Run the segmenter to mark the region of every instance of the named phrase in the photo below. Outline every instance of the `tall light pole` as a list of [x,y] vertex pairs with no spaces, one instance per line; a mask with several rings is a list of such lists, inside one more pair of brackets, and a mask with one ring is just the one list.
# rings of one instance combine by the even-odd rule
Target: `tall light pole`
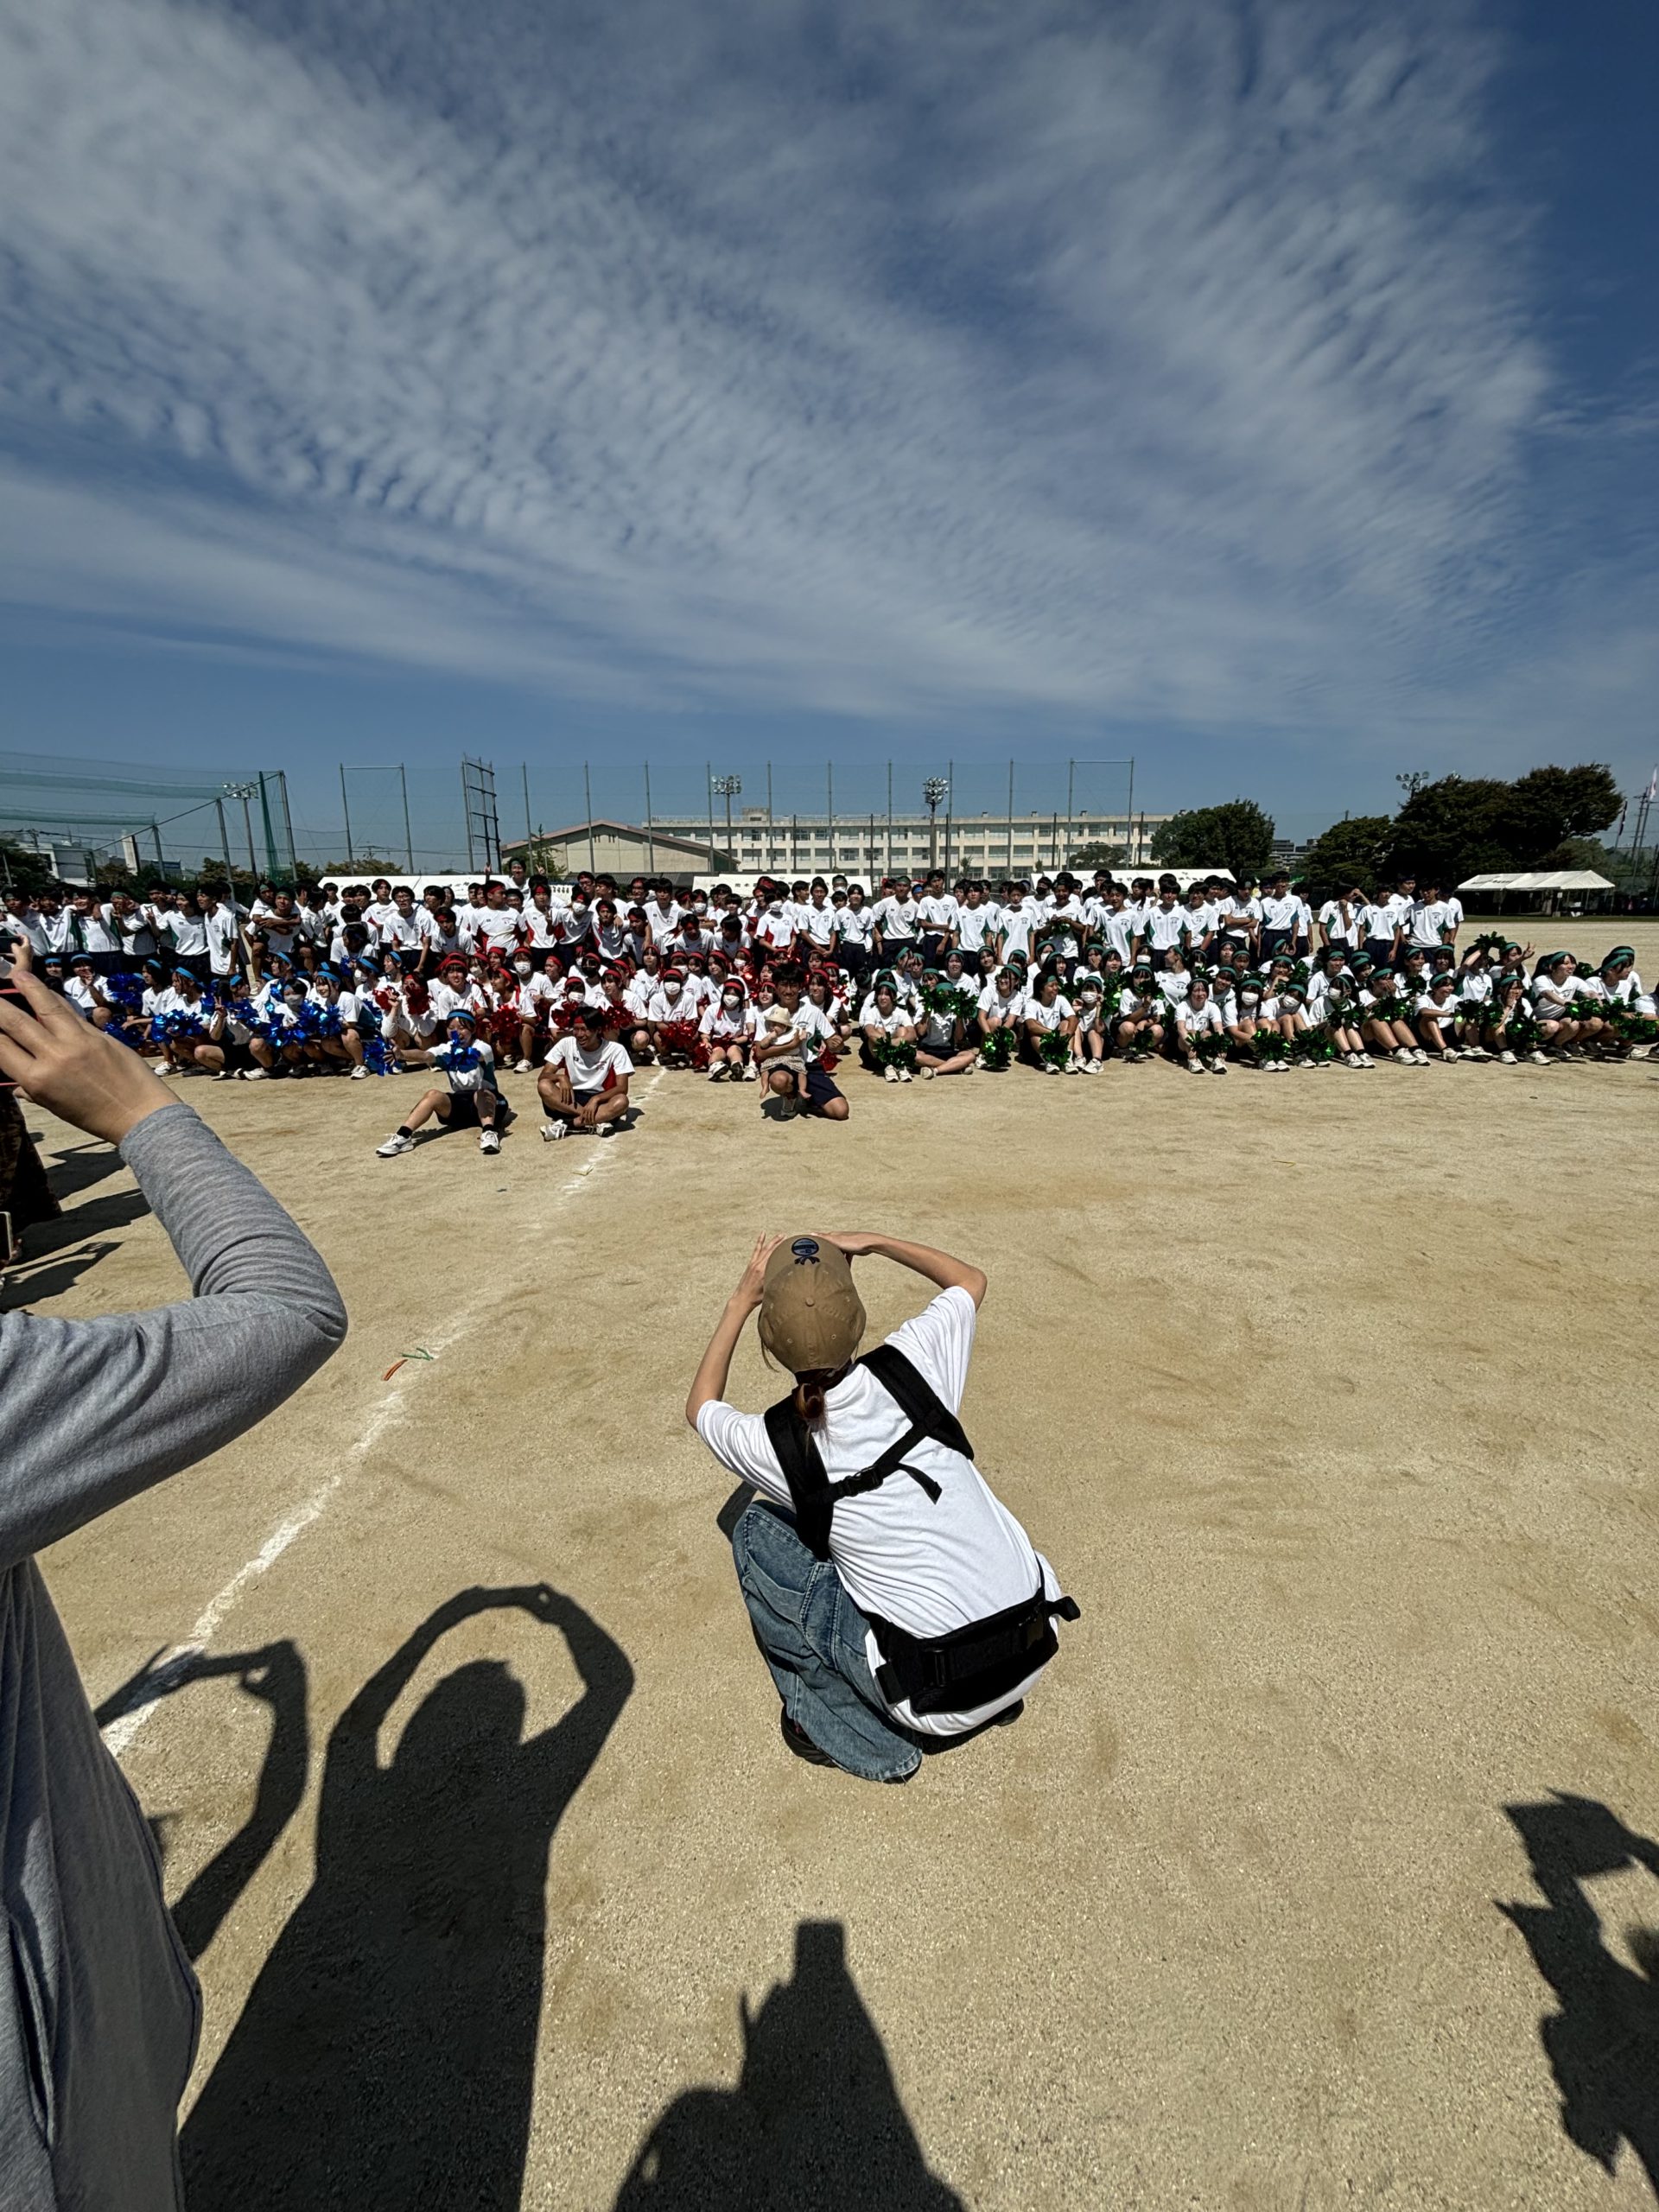
[[937,814],[938,807],[948,796],[950,786],[947,779],[935,776],[925,779],[923,787],[923,796],[929,810],[930,821],[930,872],[937,866]]
[[723,798],[725,804],[725,817],[728,842],[728,866],[734,865],[732,851],[732,811],[731,802],[734,796],[741,794],[742,788],[741,777],[737,774],[724,774],[712,779],[712,791]]
[[224,796],[241,801],[245,821],[245,830],[249,854],[250,875],[252,882],[257,884],[258,870],[249,803],[255,792],[256,785],[251,783],[226,784],[222,788]]

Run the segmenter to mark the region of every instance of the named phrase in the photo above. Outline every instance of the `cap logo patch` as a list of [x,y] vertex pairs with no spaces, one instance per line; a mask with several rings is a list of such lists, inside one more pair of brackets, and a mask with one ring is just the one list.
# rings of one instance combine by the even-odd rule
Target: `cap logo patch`
[[791,1249],[795,1265],[819,1264],[820,1248],[817,1241],[807,1236],[792,1241]]

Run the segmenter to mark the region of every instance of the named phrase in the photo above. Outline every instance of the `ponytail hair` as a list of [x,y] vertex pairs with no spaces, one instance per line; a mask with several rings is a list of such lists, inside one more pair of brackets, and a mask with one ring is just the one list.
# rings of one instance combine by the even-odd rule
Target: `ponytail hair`
[[810,1427],[822,1427],[825,1415],[825,1401],[827,1389],[836,1378],[836,1370],[806,1370],[797,1376],[796,1404],[803,1418]]

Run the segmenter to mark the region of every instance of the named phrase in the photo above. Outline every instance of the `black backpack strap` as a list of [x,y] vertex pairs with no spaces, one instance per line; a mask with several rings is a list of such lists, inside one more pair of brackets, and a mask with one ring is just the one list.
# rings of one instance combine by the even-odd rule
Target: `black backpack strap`
[[834,1497],[817,1448],[791,1395],[766,1410],[764,1419],[767,1434],[790,1491],[799,1535],[816,1558],[827,1560],[830,1556],[829,1535]]
[[[946,1406],[908,1357],[892,1343],[884,1343],[863,1356],[860,1363],[868,1368],[898,1403],[916,1430],[972,1461],[974,1450],[958,1419]],[[907,1450],[915,1440],[913,1436],[905,1441]]]

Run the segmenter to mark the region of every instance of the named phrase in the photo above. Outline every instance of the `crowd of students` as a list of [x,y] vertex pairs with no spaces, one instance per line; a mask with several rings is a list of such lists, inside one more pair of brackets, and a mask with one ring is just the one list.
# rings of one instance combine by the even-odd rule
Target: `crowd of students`
[[179,1074],[251,1080],[427,1071],[435,1078],[378,1150],[406,1153],[427,1123],[477,1129],[481,1149],[494,1151],[513,1112],[499,1081],[503,1069],[536,1075],[543,1137],[612,1133],[627,1115],[629,1077],[644,1063],[699,1071],[711,1082],[757,1084],[768,1114],[848,1118],[836,1073],[851,1061],[893,1084],[1030,1065],[1046,1074],[1098,1075],[1109,1061],[1166,1060],[1198,1074],[1491,1060],[1503,1064],[1648,1054],[1659,1030],[1630,946],[1615,946],[1596,967],[1490,933],[1461,948],[1462,907],[1433,884],[1406,880],[1374,899],[1353,886],[1313,912],[1284,874],[1261,886],[1216,877],[1181,893],[1172,875],[1116,882],[1108,871],[999,884],[894,877],[874,897],[840,876],[678,895],[668,881],[589,875],[558,890],[517,866],[512,877],[467,884],[464,896],[389,882],[260,887],[245,910],[223,884],[105,898],[87,892],[9,896],[1,933],[29,942],[38,970],[83,1014]]

